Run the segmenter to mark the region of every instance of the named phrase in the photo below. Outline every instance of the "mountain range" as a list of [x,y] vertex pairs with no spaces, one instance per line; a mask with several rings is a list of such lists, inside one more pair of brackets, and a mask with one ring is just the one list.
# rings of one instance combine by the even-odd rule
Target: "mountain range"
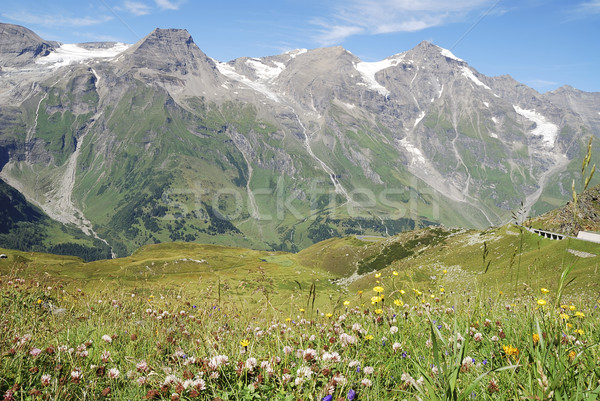
[[185,29],[156,29],[136,44],[104,43],[63,44],[44,40],[25,27],[0,23],[0,177],[55,221],[78,228],[91,238],[111,246],[114,256],[126,256],[143,244],[171,241],[188,241],[294,251],[329,237],[345,235],[387,235],[432,224],[480,228],[507,222],[519,207],[532,216],[562,205],[570,198],[572,182],[581,182],[581,165],[590,136],[597,137],[600,131],[600,93],[588,93],[567,86],[542,94],[508,76],[487,77],[445,49],[427,42],[378,62],[365,62],[341,47],[300,50],[263,58],[244,57],[223,63],[204,54]]

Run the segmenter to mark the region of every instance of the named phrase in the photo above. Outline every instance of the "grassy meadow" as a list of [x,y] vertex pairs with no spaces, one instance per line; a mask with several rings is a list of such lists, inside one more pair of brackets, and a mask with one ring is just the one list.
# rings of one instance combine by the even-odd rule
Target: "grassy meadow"
[[484,231],[432,228],[408,232],[392,238],[353,237],[329,239],[295,254],[183,243],[147,245],[129,257],[85,263],[78,258],[3,250],[9,257],[0,261],[0,326],[0,395],[5,400],[159,399],[164,400],[474,400],[596,400],[600,393],[598,245],[571,239],[552,241],[530,233],[517,226],[509,225]]

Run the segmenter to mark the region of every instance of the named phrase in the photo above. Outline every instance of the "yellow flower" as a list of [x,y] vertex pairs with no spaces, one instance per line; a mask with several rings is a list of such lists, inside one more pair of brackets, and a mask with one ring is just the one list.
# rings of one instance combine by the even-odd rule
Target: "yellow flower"
[[580,335],[583,335],[584,333],[585,332],[581,329],[578,329],[574,330],[574,332]]
[[575,311],[576,309],[577,308],[573,305],[570,305],[569,308],[571,311]]
[[392,273],[394,276],[398,276],[398,272],[397,271],[393,271]]
[[286,322],[290,322],[292,319],[288,317],[288,318],[285,319]]
[[443,274],[447,274],[447,270],[445,268],[443,271]]
[[358,293],[358,295],[362,295],[363,294],[363,290],[359,290]]
[[541,288],[541,292],[544,294],[546,294],[550,292],[547,288]]
[[327,318],[330,318],[334,315],[332,313],[328,313],[325,315]]
[[371,303],[373,304],[375,304],[382,301],[381,297],[378,296],[374,296],[372,297],[371,298]]
[[381,294],[384,290],[384,288],[380,286],[377,286],[373,288],[373,291],[379,294],[380,292]]
[[345,306],[349,306],[350,305],[350,301],[347,300],[343,302],[344,307]]
[[569,359],[572,360],[576,357],[576,353],[575,351],[571,351],[568,355]]
[[431,299],[435,298],[435,296],[436,295],[432,294],[430,296]]
[[304,314],[305,310],[304,308],[300,308],[299,310],[302,314],[303,312]]
[[440,288],[439,292],[440,290],[440,293],[444,293],[445,291],[445,289],[444,288]]
[[567,320],[571,317],[570,316],[564,313],[561,313],[560,316],[560,318],[566,321]]
[[375,338],[371,335],[367,335],[366,337],[365,335],[365,340],[369,341],[374,339]]
[[376,273],[375,276],[375,278],[380,278],[381,277],[381,273]]
[[380,284],[380,280],[376,280],[376,283],[379,284]]
[[404,305],[403,301],[398,299],[395,299],[394,302],[395,305],[400,307]]
[[503,295],[503,291],[499,290],[499,295]]
[[584,318],[585,316],[585,314],[579,311],[575,312],[574,316],[580,318]]
[[401,293],[399,294],[405,294],[405,291],[403,290],[398,291]]
[[534,333],[532,337],[534,343],[536,346],[539,341],[539,335],[536,333]]
[[537,302],[538,305],[543,306],[547,303],[546,302],[544,299],[538,299]]
[[567,327],[570,328],[574,327],[573,326],[571,323],[567,323]]
[[383,312],[383,310],[381,309],[375,309],[374,313],[375,312],[377,314],[382,314]]
[[508,356],[518,356],[519,354],[519,349],[510,345],[503,345],[503,349],[505,354]]
[[43,301],[40,299],[38,299],[37,302],[37,304],[41,304]]
[[249,340],[245,339],[240,341],[240,345],[243,347],[248,347],[249,343],[250,343]]

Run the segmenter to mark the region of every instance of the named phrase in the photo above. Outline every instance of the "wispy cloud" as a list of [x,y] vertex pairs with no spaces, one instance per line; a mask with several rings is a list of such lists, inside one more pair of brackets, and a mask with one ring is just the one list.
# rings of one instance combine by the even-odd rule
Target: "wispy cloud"
[[315,19],[311,22],[319,27],[316,39],[321,45],[330,45],[339,43],[350,36],[358,34],[376,34],[400,32],[413,32],[459,20],[465,17],[469,12],[483,8],[492,4],[492,0],[457,0],[453,1],[441,0],[352,0],[338,2],[331,17]]
[[146,15],[150,14],[151,10],[151,7],[144,3],[135,1],[129,1],[129,0],[124,2],[124,9],[128,12],[134,15],[139,16]]
[[72,17],[61,15],[56,15],[38,14],[22,11],[21,12],[11,13],[3,13],[0,15],[4,18],[26,24],[35,25],[46,27],[68,26],[69,27],[83,27],[101,24],[109,21],[113,19],[113,16],[103,15],[92,17]]
[[590,1],[584,2],[579,4],[576,8],[576,12],[587,15],[594,14],[600,14],[600,0],[592,0]]
[[156,6],[160,8],[162,10],[179,10],[179,9],[183,3],[183,1],[162,0],[155,0]]

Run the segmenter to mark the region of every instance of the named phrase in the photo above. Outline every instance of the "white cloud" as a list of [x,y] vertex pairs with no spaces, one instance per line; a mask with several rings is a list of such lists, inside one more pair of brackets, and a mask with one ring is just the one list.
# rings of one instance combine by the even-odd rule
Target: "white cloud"
[[113,16],[102,15],[95,17],[73,17],[58,15],[37,14],[26,12],[18,12],[16,13],[1,13],[2,17],[25,24],[38,25],[46,27],[66,26],[73,27],[83,27],[101,24],[109,21],[113,19]]
[[591,1],[583,2],[577,6],[576,11],[581,13],[590,14],[596,14],[600,13],[600,0],[593,0]]
[[155,0],[156,6],[163,10],[178,10],[183,2],[179,1],[175,2],[171,0]]
[[339,0],[334,7],[334,13],[327,19],[316,20],[321,27],[316,38],[321,45],[330,45],[339,43],[349,36],[360,34],[375,34],[401,32],[413,32],[459,20],[471,11],[481,9],[491,4],[493,0],[457,0],[451,1],[441,0]]
[[124,2],[124,6],[125,10],[134,15],[139,16],[146,15],[150,14],[151,9],[150,8],[147,4],[135,1],[129,1],[129,0]]

